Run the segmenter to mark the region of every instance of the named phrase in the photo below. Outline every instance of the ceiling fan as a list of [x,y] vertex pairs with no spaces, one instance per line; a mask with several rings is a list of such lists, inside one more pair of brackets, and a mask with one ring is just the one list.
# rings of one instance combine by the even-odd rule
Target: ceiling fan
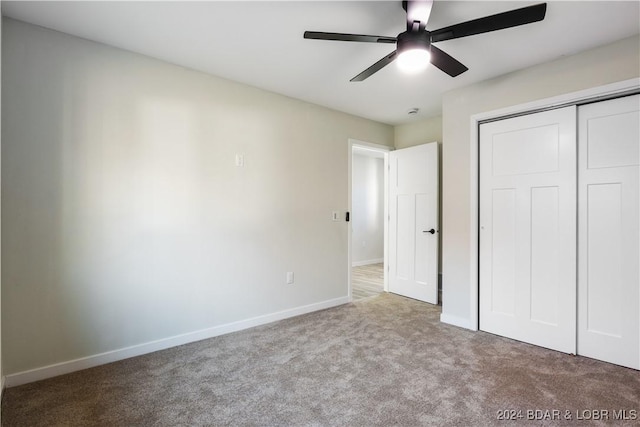
[[429,62],[453,78],[468,70],[467,67],[443,51],[432,45],[434,43],[518,26],[543,20],[546,12],[546,3],[521,8],[453,25],[433,31],[427,31],[426,27],[431,11],[433,0],[414,0],[412,1],[402,1],[402,7],[407,13],[407,30],[394,37],[309,31],[305,31],[304,38],[311,39],[396,44],[396,49],[354,77],[350,81],[363,81],[397,59],[399,67],[409,72],[416,72],[426,68]]

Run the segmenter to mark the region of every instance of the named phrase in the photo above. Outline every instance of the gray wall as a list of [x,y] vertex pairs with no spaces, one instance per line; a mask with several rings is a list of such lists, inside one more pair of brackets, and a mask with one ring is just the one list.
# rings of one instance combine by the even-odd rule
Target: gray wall
[[438,116],[414,122],[396,126],[394,129],[394,145],[396,149],[404,148],[436,141],[442,143],[442,116]]
[[364,155],[354,154],[352,162],[352,263],[360,265],[364,262],[375,260],[381,263],[384,256],[384,159]]
[[[347,296],[347,223],[331,221],[332,210],[347,210],[348,137],[392,146],[394,128],[63,34],[8,19],[4,20],[2,123],[2,215],[3,289],[2,308],[5,373],[10,374],[298,307]],[[285,272],[295,271],[295,285],[285,285]],[[245,167],[235,166],[235,154],[244,154]]]
[[463,324],[471,321],[470,246],[471,242],[470,227],[471,218],[469,161],[470,157],[470,121],[472,115],[480,113],[634,78],[640,77],[640,39],[636,36],[615,43],[556,60],[446,93],[443,98],[443,251],[443,314]]

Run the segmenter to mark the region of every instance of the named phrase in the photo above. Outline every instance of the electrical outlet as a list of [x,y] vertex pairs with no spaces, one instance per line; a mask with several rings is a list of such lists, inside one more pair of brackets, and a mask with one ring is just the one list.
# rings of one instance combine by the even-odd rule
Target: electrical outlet
[[287,272],[286,275],[286,283],[289,284],[293,284],[294,282],[294,273],[292,272]]
[[236,154],[235,159],[235,163],[237,167],[244,167],[244,155],[242,154]]

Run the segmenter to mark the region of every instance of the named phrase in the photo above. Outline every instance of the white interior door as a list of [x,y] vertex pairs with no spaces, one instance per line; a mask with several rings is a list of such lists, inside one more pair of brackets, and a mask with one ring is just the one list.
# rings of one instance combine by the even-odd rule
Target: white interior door
[[576,107],[568,107],[484,124],[480,125],[480,320],[480,329],[500,335],[568,353],[576,352]]
[[640,146],[640,95],[586,105],[579,108],[579,211],[578,325],[578,354],[633,368],[640,369],[640,190],[639,182]]
[[398,294],[434,304],[438,304],[438,241],[439,237],[438,222],[438,143],[432,143],[389,152],[389,291]]

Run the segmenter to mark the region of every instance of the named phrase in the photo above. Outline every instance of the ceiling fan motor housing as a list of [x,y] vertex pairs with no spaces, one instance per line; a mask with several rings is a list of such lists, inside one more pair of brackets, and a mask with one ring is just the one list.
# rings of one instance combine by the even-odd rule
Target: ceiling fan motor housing
[[430,36],[428,31],[421,30],[423,31],[406,31],[398,35],[397,40],[397,50],[399,53],[404,52],[411,49],[415,49],[430,50]]

